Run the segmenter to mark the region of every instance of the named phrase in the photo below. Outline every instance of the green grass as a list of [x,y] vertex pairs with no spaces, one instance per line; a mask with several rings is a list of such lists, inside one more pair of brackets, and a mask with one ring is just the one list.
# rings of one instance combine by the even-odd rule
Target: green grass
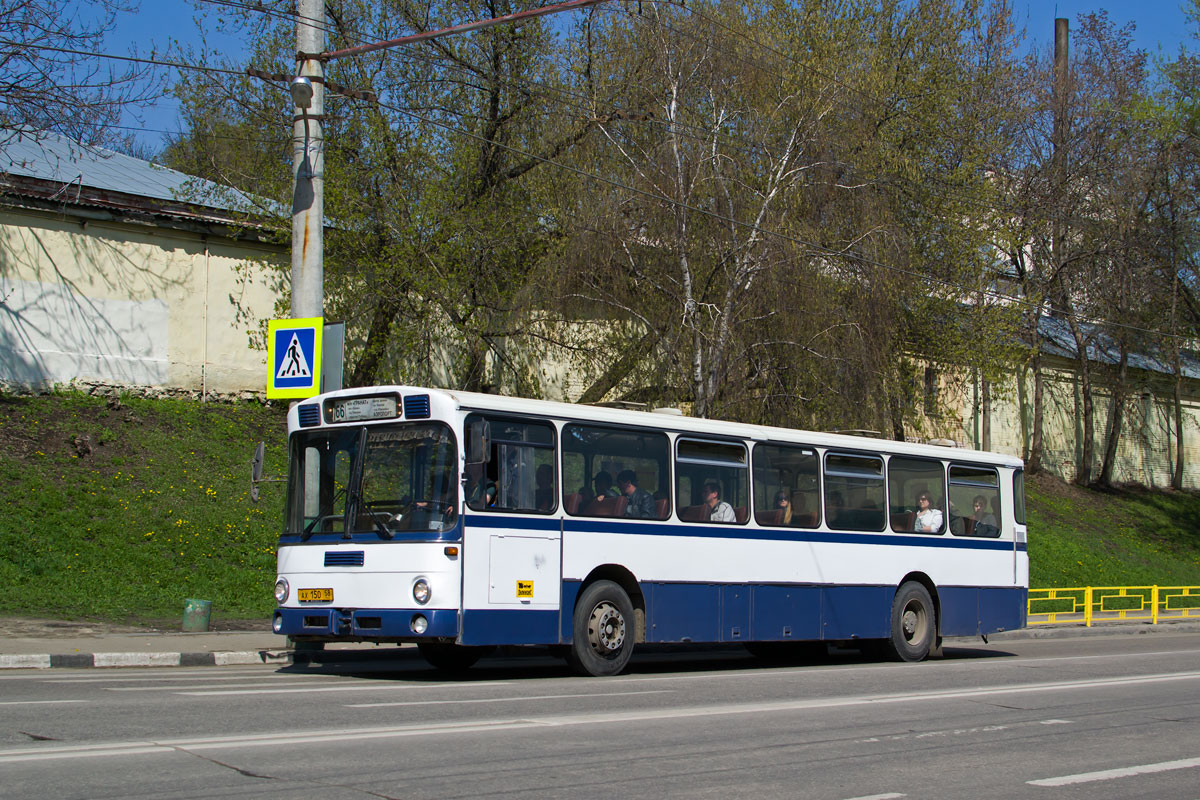
[[6,488],[0,547],[0,613],[129,621],[181,618],[186,598],[211,599],[216,619],[267,618],[273,606],[272,589],[283,484],[262,485],[263,501],[255,506],[249,499],[249,461],[256,441],[268,440],[268,475],[284,471],[285,411],[252,403],[234,404],[122,397],[118,408],[104,398],[64,393],[31,397],[0,396],[0,480]]
[[1192,492],[1169,492],[1134,489],[1106,492],[1085,490],[1048,479],[1029,481],[1028,505],[1030,584],[1034,588],[1149,585],[1200,585],[1200,496]]
[[[259,505],[249,500],[249,463],[255,442],[267,441],[267,475],[281,475],[285,469],[285,409],[251,402],[233,404],[123,397],[117,407],[107,399],[67,392],[32,397],[0,395],[0,479],[5,487],[0,538],[0,614],[131,622],[180,620],[187,598],[212,600],[214,620],[267,620],[274,605],[275,545],[281,522],[283,484],[264,484]],[[1029,481],[1029,547],[1032,587],[1119,585],[1200,585],[1200,494],[1133,490],[1100,494],[1046,479]]]

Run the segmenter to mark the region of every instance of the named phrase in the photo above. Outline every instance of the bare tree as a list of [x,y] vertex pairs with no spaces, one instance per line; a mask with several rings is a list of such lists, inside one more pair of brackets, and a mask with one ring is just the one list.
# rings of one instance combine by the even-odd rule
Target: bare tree
[[106,34],[112,30],[118,12],[137,9],[135,0],[16,0],[8,3],[0,17],[0,144],[17,135],[51,130],[85,144],[118,144],[127,138],[113,128],[125,107],[157,97],[161,83],[153,77],[152,66],[102,59],[101,45]]

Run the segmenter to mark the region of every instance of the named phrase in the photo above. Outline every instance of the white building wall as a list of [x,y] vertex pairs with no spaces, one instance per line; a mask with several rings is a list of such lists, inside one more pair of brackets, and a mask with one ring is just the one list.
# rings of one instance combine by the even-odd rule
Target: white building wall
[[269,266],[283,258],[278,248],[156,226],[92,221],[33,211],[5,209],[0,211],[0,381],[34,387],[79,382],[227,393],[266,390],[265,352],[250,349],[251,333],[273,315],[283,273]]

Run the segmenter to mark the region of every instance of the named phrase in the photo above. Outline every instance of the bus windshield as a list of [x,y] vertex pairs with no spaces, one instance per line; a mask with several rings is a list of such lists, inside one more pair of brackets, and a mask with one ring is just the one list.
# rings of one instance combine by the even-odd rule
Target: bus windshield
[[386,539],[401,531],[445,531],[454,526],[457,515],[456,467],[457,451],[453,434],[444,424],[402,424],[296,432],[292,438],[286,533],[307,538],[316,534],[338,534],[350,539],[356,533],[373,534]]

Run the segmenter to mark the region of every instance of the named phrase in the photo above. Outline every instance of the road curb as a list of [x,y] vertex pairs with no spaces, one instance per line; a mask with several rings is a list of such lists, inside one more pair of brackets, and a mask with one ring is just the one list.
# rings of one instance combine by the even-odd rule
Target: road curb
[[[158,667],[230,666],[267,664],[306,665],[348,663],[378,659],[383,653],[375,649],[351,650],[261,649],[245,651],[183,652],[109,652],[50,654],[20,654],[0,655],[0,670],[11,669]],[[1088,627],[1077,625],[1039,626],[992,634],[987,637],[988,643],[997,644],[1007,641],[1037,639],[1058,639],[1121,635],[1149,635],[1167,633],[1200,632],[1200,620],[1161,623],[1157,625],[1146,623],[1111,624]],[[982,640],[979,636],[944,637],[943,644],[959,645],[976,644]],[[668,645],[643,645],[645,652],[671,652],[673,648],[691,649],[693,646]],[[387,652],[387,657],[417,657],[417,649],[401,647]],[[737,648],[741,645],[727,643],[713,647]]]
[[292,651],[259,650],[255,651],[181,652],[105,652],[89,653],[0,655],[0,669],[101,668],[138,667],[214,666],[252,665],[270,663],[292,663]]
[[[1034,639],[1073,638],[1113,635],[1146,635],[1170,633],[1195,632],[1200,631],[1200,620],[1186,621],[1161,622],[1157,624],[1133,622],[1101,624],[1089,627],[1077,624],[1067,624],[1050,626],[1040,625],[991,634],[986,637],[989,642],[997,642]],[[966,637],[945,637],[943,641],[956,643],[977,642],[982,638],[976,635]]]

